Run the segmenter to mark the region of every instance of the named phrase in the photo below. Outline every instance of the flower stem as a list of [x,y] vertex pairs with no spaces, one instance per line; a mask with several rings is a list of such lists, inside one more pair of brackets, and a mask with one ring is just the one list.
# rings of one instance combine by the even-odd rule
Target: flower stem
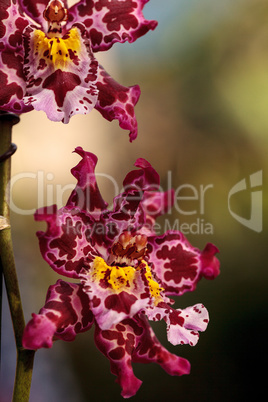
[[10,222],[9,199],[9,183],[11,175],[11,162],[10,157],[14,150],[14,145],[12,148],[11,140],[12,126],[18,122],[19,118],[15,115],[3,113],[0,116],[0,260],[0,264],[4,278],[12,321],[17,351],[17,360],[15,380],[13,394],[13,402],[27,402],[29,398],[34,356],[34,351],[22,349],[22,337],[25,324],[16,270],[12,243]]

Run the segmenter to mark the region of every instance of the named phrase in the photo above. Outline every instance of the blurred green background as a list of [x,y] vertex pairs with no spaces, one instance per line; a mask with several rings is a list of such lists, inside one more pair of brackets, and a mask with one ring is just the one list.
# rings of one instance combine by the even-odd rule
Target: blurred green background
[[[42,172],[45,185],[65,185],[64,202],[75,182],[69,171],[80,159],[70,152],[79,144],[99,157],[97,172],[111,175],[120,188],[124,177],[138,157],[146,157],[160,174],[162,188],[167,189],[170,177],[174,188],[188,183],[198,189],[211,185],[206,193],[203,212],[197,200],[179,204],[184,211],[197,211],[191,215],[180,214],[174,209],[172,215],[167,215],[171,225],[175,222],[192,224],[198,221],[211,224],[213,234],[202,234],[200,230],[187,236],[192,244],[202,249],[207,242],[213,242],[220,249],[221,275],[213,282],[202,280],[194,293],[187,294],[176,300],[176,308],[182,308],[201,302],[206,306],[210,314],[210,321],[207,331],[200,335],[200,340],[196,347],[168,345],[164,324],[160,323],[153,326],[161,342],[171,351],[190,360],[192,367],[191,375],[182,377],[170,377],[157,365],[134,365],[135,375],[144,382],[133,401],[152,401],[179,400],[184,402],[203,401],[242,401],[262,395],[266,377],[267,341],[267,265],[266,261],[267,217],[267,202],[266,183],[268,138],[268,3],[264,0],[227,0],[223,2],[210,0],[151,0],[144,9],[145,17],[159,20],[158,28],[133,44],[116,45],[105,55],[96,55],[105,67],[122,85],[140,84],[142,92],[136,111],[139,127],[138,139],[129,145],[127,133],[119,128],[117,122],[107,123],[95,110],[88,116],[75,116],[67,127],[46,121],[44,114],[32,112],[22,117],[19,125],[14,128],[14,140],[19,148],[13,159],[13,175],[23,172]],[[81,335],[72,343],[56,342],[52,349],[37,351],[31,397],[31,402],[58,402],[117,401],[121,400],[119,387],[110,371],[108,362],[95,347],[92,331]],[[48,286],[59,278],[41,258],[35,232],[45,225],[33,221],[32,215],[12,214],[14,242],[26,320],[43,305]],[[233,212],[245,218],[250,219],[250,200],[249,175],[262,170],[263,186],[257,189],[263,191],[263,230],[259,233],[240,224],[228,211],[228,193],[234,185],[245,178],[249,189],[232,197],[231,206]],[[15,351],[8,311],[6,306],[3,325],[4,329],[2,352],[5,369],[3,376],[4,402],[10,400],[15,362]],[[22,209],[33,209],[43,203],[37,196],[37,181],[29,178],[14,185],[14,203]],[[114,195],[110,182],[100,177],[99,183],[105,199],[111,202]],[[52,187],[44,195],[44,201],[56,202]]]

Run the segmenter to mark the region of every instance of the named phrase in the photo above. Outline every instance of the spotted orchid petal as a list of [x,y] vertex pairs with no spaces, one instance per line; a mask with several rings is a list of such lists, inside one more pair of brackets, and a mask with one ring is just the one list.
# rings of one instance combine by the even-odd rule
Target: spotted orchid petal
[[119,126],[124,129],[130,130],[129,137],[132,142],[137,136],[137,121],[134,112],[134,108],[140,96],[140,89],[138,85],[127,88],[119,84],[113,79],[109,75],[100,65],[100,71],[98,78],[97,87],[99,91],[99,94],[95,109],[99,111],[102,115],[105,118],[109,121],[116,119],[119,121]]
[[87,239],[95,222],[79,210],[75,210],[71,211],[64,208],[52,214],[52,207],[43,209],[39,209],[35,214],[35,219],[41,221],[45,221],[48,225],[46,232],[40,231],[36,233],[39,239],[40,249],[43,257],[58,274],[73,278],[79,278],[79,273],[88,266],[88,262],[93,260],[98,254],[97,250],[91,245]]
[[19,3],[8,0],[0,2],[0,110],[16,113],[27,112],[33,109],[32,107],[24,104],[23,97],[26,86],[23,74],[23,57],[22,34],[25,27],[29,24],[29,20],[23,16]]
[[144,331],[136,325],[135,320],[126,320],[114,326],[113,326],[108,330],[101,330],[96,324],[95,331],[95,342],[100,351],[109,359],[112,373],[117,376],[117,380],[122,390],[121,394],[124,398],[128,398],[136,394],[142,383],[134,374],[131,364],[131,356],[136,345],[136,336]]
[[199,339],[199,331],[205,331],[209,321],[208,311],[201,303],[194,306],[183,309],[174,309],[164,301],[146,310],[146,315],[149,320],[156,321],[164,319],[167,324],[167,337],[170,343],[174,345],[184,344],[188,344],[192,346],[195,346]]
[[57,37],[49,39],[41,30],[37,29],[32,26],[28,26],[24,32],[24,46],[25,50],[24,67],[24,73],[27,81],[26,92],[24,99],[25,105],[32,105],[37,111],[44,110],[51,121],[61,121],[68,124],[70,118],[76,114],[86,114],[94,108],[98,98],[98,91],[96,84],[98,73],[98,64],[92,53],[89,42],[85,35],[85,30],[83,24],[76,24],[61,38]]
[[[44,221],[48,224],[46,232],[40,231],[37,234],[39,239],[41,252],[44,258],[56,272],[64,276],[77,278],[79,273],[87,262],[99,254],[97,250],[92,244],[99,245],[94,236],[95,233],[97,237],[100,230],[106,226],[101,226],[94,220],[99,216],[101,211],[107,206],[100,194],[95,175],[95,167],[97,162],[97,158],[94,154],[84,151],[81,147],[77,147],[74,151],[82,157],[81,161],[71,171],[73,175],[77,180],[77,184],[75,188],[68,199],[66,207],[58,211],[56,207],[42,208],[36,211],[35,215],[35,219],[39,221]],[[101,244],[103,241],[103,232],[102,237]],[[91,236],[91,242],[88,240]],[[90,215],[86,214],[87,211]]]
[[94,317],[90,309],[88,296],[83,290],[82,286],[78,284],[68,283],[59,279],[56,284],[49,287],[45,304],[41,309],[39,314],[33,314],[32,318],[27,325],[25,329],[22,342],[24,347],[28,349],[38,349],[44,347],[48,348],[52,347],[53,340],[60,339],[67,341],[73,341],[78,333],[83,332],[90,329],[94,321]]
[[[0,54],[0,110],[15,113],[29,112],[34,108],[30,105],[25,105],[23,100],[23,96],[26,86],[22,76],[21,61],[21,57],[16,55],[11,48],[7,48]],[[7,72],[7,68],[11,69]]]
[[[201,304],[196,305],[191,307],[187,307],[185,310],[178,309],[173,312],[168,316],[167,323],[167,333],[169,342],[174,345],[183,344],[188,344],[192,346],[195,346],[199,339],[199,331],[205,331],[207,327],[209,320],[208,312],[206,308]],[[177,315],[179,315],[179,319],[184,321],[182,327],[177,321]]]
[[22,9],[19,2],[10,0],[4,0],[0,2],[0,34],[1,52],[3,47],[8,46],[12,48],[16,51],[22,51],[22,33],[24,29],[31,21],[23,14]]
[[196,248],[192,247],[183,234],[177,231],[167,231],[164,235],[152,237],[148,239],[148,256],[151,263],[153,271],[157,276],[165,290],[167,295],[181,295],[188,291],[193,291],[201,278],[212,279],[216,277],[219,273],[219,262],[215,255],[219,250],[213,245],[208,243],[202,253]]
[[117,376],[117,381],[123,390],[121,394],[125,399],[135,395],[141,384],[141,381],[135,377],[131,364],[132,362],[147,363],[158,363],[169,375],[178,375],[189,374],[190,370],[190,364],[186,359],[179,357],[167,351],[159,342],[144,316],[140,315],[133,318],[124,320],[119,324],[113,326],[108,330],[102,330],[96,325],[95,336],[96,345],[100,350],[110,361],[112,373]]
[[94,51],[107,50],[116,42],[133,42],[137,39],[145,34],[150,30],[154,30],[157,25],[157,21],[149,21],[144,18],[142,11],[145,4],[150,0],[98,0],[92,1],[82,0],[70,8],[69,13],[69,20],[71,23],[79,21],[84,23],[91,37],[92,47]]

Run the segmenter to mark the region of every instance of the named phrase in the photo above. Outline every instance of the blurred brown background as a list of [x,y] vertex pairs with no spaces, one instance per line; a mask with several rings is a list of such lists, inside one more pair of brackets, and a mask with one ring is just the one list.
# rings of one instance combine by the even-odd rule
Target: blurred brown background
[[[56,185],[65,186],[63,203],[75,182],[69,171],[80,160],[72,151],[78,144],[99,157],[97,172],[111,175],[120,188],[124,177],[138,157],[147,158],[160,174],[162,188],[167,189],[169,176],[175,189],[184,184],[189,184],[197,188],[212,185],[206,193],[203,214],[197,201],[179,204],[184,211],[197,211],[191,215],[180,214],[174,209],[173,214],[168,216],[172,226],[173,222],[192,224],[196,222],[210,223],[214,234],[190,233],[187,237],[196,247],[203,248],[207,242],[213,242],[220,249],[221,275],[213,282],[202,280],[197,290],[176,300],[176,308],[182,308],[200,302],[204,303],[210,314],[210,324],[196,347],[184,346],[172,347],[166,340],[165,325],[158,323],[154,328],[160,340],[171,351],[190,360],[192,367],[191,375],[183,377],[170,377],[156,365],[134,365],[134,372],[144,383],[132,401],[161,401],[175,399],[183,402],[206,401],[240,401],[261,395],[265,377],[267,313],[267,264],[266,260],[267,226],[267,195],[265,191],[267,163],[268,126],[268,4],[265,0],[214,1],[210,0],[152,0],[144,7],[147,19],[158,19],[159,27],[133,44],[115,45],[106,55],[96,55],[106,69],[123,85],[140,84],[142,92],[136,111],[139,127],[139,137],[130,145],[127,133],[119,128],[117,122],[108,123],[95,110],[88,116],[75,116],[68,126],[47,121],[43,112],[33,112],[21,117],[21,123],[14,128],[14,141],[19,147],[13,158],[13,177],[24,171],[34,175],[16,182],[13,187],[13,201],[18,208],[28,210],[56,201]],[[32,402],[58,402],[117,401],[121,400],[119,387],[110,371],[108,362],[95,347],[92,331],[81,335],[72,343],[56,342],[52,349],[37,351],[31,397]],[[59,278],[41,258],[35,232],[45,226],[34,221],[32,216],[13,212],[12,219],[14,242],[26,320],[43,305],[48,286]],[[263,230],[259,233],[240,224],[228,211],[228,193],[235,184],[245,178],[249,187],[249,175],[262,170],[263,183]],[[15,352],[7,307],[3,321],[4,330],[2,351],[4,368],[3,384],[6,400],[10,400],[14,372]],[[233,212],[248,219],[250,215],[250,189],[233,196],[231,206]],[[101,177],[99,183],[105,199],[111,202],[114,194],[111,183]],[[44,197],[38,200],[37,171],[44,179]]]

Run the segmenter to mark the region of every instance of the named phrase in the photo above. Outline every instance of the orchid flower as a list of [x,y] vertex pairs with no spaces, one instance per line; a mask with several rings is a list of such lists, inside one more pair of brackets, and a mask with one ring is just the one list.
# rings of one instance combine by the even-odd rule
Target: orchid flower
[[37,210],[35,220],[47,222],[47,230],[36,233],[39,239],[42,256],[57,273],[76,280],[76,284],[59,279],[56,284],[49,287],[45,303],[38,314],[34,314],[24,330],[23,346],[28,349],[51,348],[54,340],[61,339],[67,341],[73,341],[77,334],[88,330],[95,324],[95,341],[98,348],[110,361],[112,373],[116,375],[122,390],[122,396],[126,398],[134,395],[142,383],[133,373],[131,362],[158,363],[170,375],[189,374],[191,364],[185,359],[172,354],[160,344],[147,320],[155,321],[164,320],[167,325],[167,338],[174,345],[196,345],[200,332],[206,329],[209,319],[207,309],[200,303],[184,309],[173,309],[173,301],[169,296],[180,296],[189,291],[193,291],[201,278],[214,279],[219,273],[219,262],[215,255],[219,250],[209,242],[202,252],[192,246],[180,231],[171,230],[159,236],[154,231],[155,218],[168,211],[174,202],[174,192],[171,190],[164,192],[159,191],[159,177],[157,173],[147,161],[141,158],[136,161],[135,166],[139,168],[131,171],[126,177],[123,183],[124,189],[114,200],[112,208],[108,209],[99,191],[95,176],[96,156],[78,147],[75,151],[83,159],[71,170],[78,183],[67,201],[66,206],[58,210],[55,205]]
[[125,87],[113,80],[95,58],[95,52],[108,50],[116,42],[133,42],[138,38],[157,26],[157,21],[148,21],[143,17],[142,10],[147,0],[81,0],[68,9],[66,0],[3,0],[0,4],[0,110],[19,114],[32,110],[45,111],[49,120],[67,123],[74,114],[88,114],[94,107],[108,120],[119,119],[119,126],[130,131],[130,142],[137,137],[137,123],[134,112],[134,107],[140,95],[139,86]]

